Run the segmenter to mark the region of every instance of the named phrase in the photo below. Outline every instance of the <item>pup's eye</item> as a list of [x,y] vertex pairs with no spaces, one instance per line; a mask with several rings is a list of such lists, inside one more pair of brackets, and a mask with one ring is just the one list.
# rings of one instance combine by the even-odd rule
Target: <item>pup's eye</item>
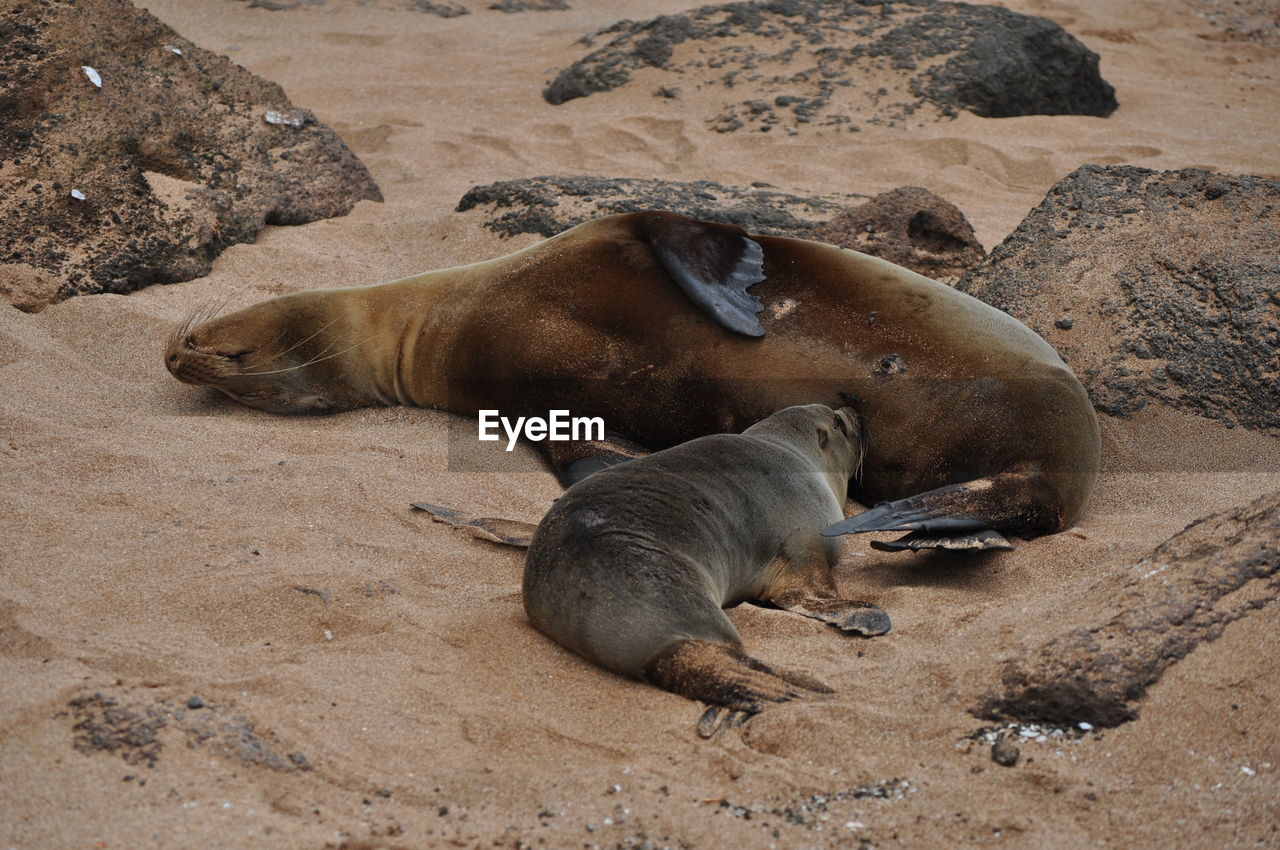
[[850,436],[850,431],[845,419],[845,418],[837,414],[835,417],[835,425],[838,430],[846,436]]

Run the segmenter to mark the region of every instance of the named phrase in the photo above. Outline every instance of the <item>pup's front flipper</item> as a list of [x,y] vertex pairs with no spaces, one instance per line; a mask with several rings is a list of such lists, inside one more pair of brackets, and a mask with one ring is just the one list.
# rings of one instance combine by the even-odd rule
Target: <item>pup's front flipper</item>
[[739,646],[685,638],[671,645],[648,662],[643,670],[643,678],[652,684],[685,697],[711,704],[697,726],[701,737],[709,737],[730,721],[730,725],[738,725],[762,710],[766,704],[804,698],[822,698],[833,693],[832,689],[820,680],[803,673],[775,669],[748,655]]
[[798,589],[773,593],[765,600],[770,604],[829,624],[845,632],[871,637],[887,633],[892,628],[889,616],[882,608],[870,602],[840,599],[808,591]]
[[1012,548],[1011,544],[997,529],[1033,535],[1053,530],[1058,522],[1045,507],[1049,501],[1042,492],[1044,478],[1036,471],[1014,470],[988,477],[939,488],[906,498],[880,504],[862,513],[833,524],[822,531],[824,536],[880,531],[912,532],[899,540],[873,546],[886,550],[938,548],[968,551]]
[[467,530],[476,538],[518,548],[528,548],[537,525],[503,518],[478,517],[459,511],[422,502],[413,502],[411,507],[428,513],[436,521]]

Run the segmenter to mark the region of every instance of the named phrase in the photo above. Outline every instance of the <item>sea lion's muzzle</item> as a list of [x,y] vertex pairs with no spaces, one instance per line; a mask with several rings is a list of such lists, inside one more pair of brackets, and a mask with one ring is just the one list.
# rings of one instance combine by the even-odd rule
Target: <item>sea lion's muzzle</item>
[[179,381],[190,384],[218,386],[221,381],[239,372],[237,364],[249,351],[224,352],[200,346],[187,334],[174,339],[166,350],[165,363],[168,370]]

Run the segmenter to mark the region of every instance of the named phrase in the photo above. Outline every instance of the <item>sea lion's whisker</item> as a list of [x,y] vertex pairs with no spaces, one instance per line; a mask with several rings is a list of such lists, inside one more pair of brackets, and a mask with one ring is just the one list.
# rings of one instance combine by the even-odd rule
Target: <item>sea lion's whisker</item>
[[303,363],[290,367],[274,370],[247,372],[241,372],[240,375],[263,375],[276,374],[301,369],[314,364],[320,362],[340,356],[368,342],[374,338],[371,336],[337,352],[321,357],[319,356]]
[[274,359],[281,357],[309,341],[333,326],[339,320],[335,318],[310,335],[292,345],[272,357]]
[[249,362],[259,365],[267,365],[282,356],[285,351],[278,351],[273,349],[285,338],[286,332],[283,330],[263,346],[250,354],[248,358]]
[[179,342],[187,337],[197,325],[207,322],[221,314],[231,300],[232,296],[228,296],[221,299],[210,299],[195,308],[174,330],[169,341],[171,345]]

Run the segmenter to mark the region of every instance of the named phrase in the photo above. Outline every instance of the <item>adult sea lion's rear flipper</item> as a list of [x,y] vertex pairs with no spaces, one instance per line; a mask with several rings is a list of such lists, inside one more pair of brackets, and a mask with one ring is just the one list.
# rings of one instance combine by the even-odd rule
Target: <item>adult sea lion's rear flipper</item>
[[415,502],[410,505],[415,509],[426,512],[436,521],[467,530],[476,538],[518,548],[528,548],[536,525],[519,521],[501,518],[478,517],[459,511],[422,502]]
[[871,541],[871,547],[881,551],[900,551],[907,550],[918,551],[926,549],[947,549],[957,551],[1010,550],[1015,547],[999,532],[992,529],[981,530],[944,536],[938,536],[929,532],[912,532],[894,541]]
[[1039,476],[1033,472],[1015,470],[980,479],[943,487],[903,499],[882,503],[862,513],[833,524],[822,531],[824,536],[880,531],[903,531],[912,532],[899,540],[872,546],[887,551],[937,548],[964,551],[1014,548],[996,528],[1042,533],[1054,527],[1047,517],[1037,515]]
[[654,213],[644,219],[643,232],[663,268],[692,301],[724,327],[746,336],[761,337],[766,334],[756,314],[762,310],[761,299],[746,292],[747,288],[764,280],[763,268],[763,248],[734,225],[704,222],[672,214]]
[[708,703],[711,707],[698,723],[699,734],[707,738],[720,729],[727,717],[734,725],[761,711],[765,704],[804,698],[823,698],[835,692],[826,684],[804,673],[774,669],[749,655],[733,644],[690,639],[676,641],[645,664],[643,678],[654,685],[688,698]]

